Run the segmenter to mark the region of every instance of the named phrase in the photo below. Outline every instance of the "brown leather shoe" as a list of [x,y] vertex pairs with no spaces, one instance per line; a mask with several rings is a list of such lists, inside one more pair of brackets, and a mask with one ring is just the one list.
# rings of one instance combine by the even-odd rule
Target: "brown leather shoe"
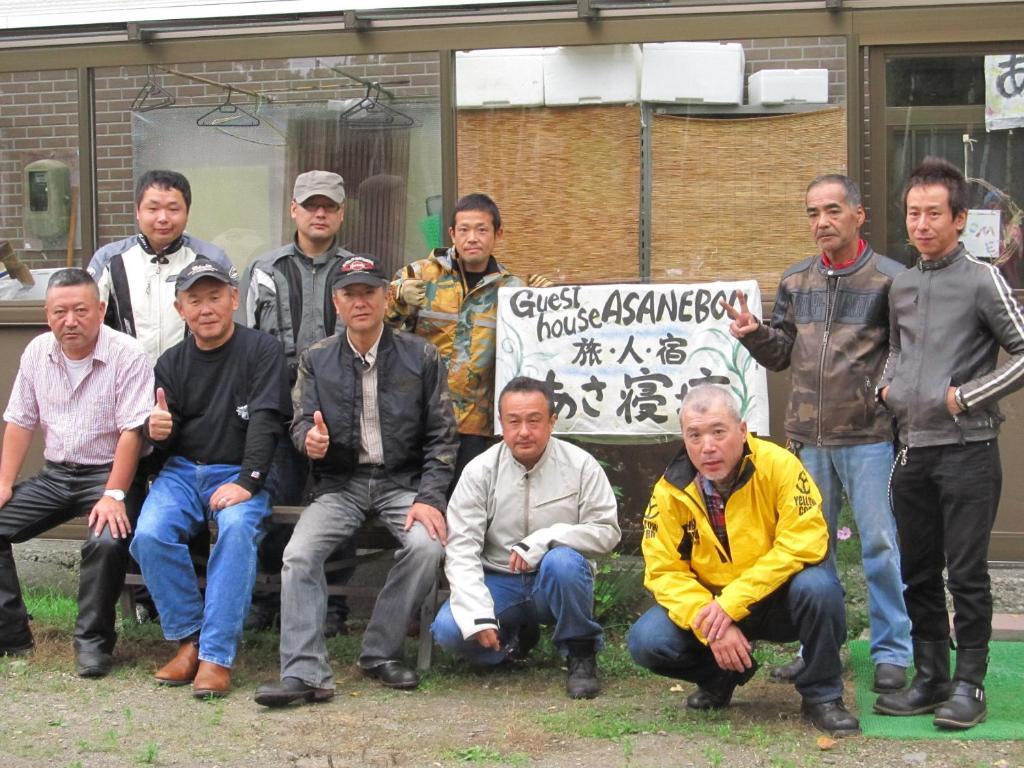
[[195,677],[199,666],[198,650],[198,641],[194,636],[180,641],[179,648],[175,656],[166,665],[156,672],[155,677],[161,684],[172,686],[180,686],[190,684]]
[[222,697],[228,694],[231,682],[231,673],[230,668],[218,665],[212,662],[201,661],[193,683],[193,694],[194,698]]

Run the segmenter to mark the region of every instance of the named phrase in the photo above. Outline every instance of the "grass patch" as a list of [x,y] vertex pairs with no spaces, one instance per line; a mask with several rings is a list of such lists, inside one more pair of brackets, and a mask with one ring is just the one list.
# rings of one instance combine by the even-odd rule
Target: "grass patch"
[[27,611],[32,617],[36,625],[43,625],[64,632],[72,632],[77,616],[77,600],[50,589],[24,589],[23,598]]
[[474,745],[472,746],[446,751],[443,756],[448,760],[468,764],[494,764],[516,766],[526,766],[530,760],[525,753],[503,753],[496,749],[485,746]]

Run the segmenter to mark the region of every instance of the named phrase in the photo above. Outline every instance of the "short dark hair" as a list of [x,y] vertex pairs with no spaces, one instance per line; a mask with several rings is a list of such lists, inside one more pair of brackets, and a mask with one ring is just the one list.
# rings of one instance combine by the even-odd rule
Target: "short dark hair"
[[501,216],[498,207],[492,198],[485,194],[481,193],[472,193],[461,197],[457,202],[452,215],[451,227],[455,228],[455,220],[458,213],[468,211],[476,211],[489,213],[491,217],[494,230],[497,231],[501,229]]
[[184,200],[187,210],[191,205],[191,189],[189,181],[183,174],[168,170],[152,170],[144,173],[137,182],[135,190],[135,207],[139,207],[147,190],[151,187],[156,187],[165,190],[174,189],[180,192]]
[[83,286],[91,286],[98,301],[99,298],[99,289],[94,279],[89,272],[80,268],[64,268],[53,273],[48,280],[46,290],[48,294],[52,288]]
[[805,195],[815,188],[825,184],[838,184],[842,186],[844,190],[845,201],[852,207],[856,208],[862,205],[862,196],[858,185],[853,179],[843,174],[830,173],[820,175],[813,179],[807,187]]
[[501,412],[501,402],[505,395],[509,393],[528,393],[537,392],[543,394],[547,402],[549,415],[555,415],[555,410],[554,393],[552,388],[547,382],[529,377],[523,376],[519,376],[512,379],[504,386],[498,399],[499,413]]
[[936,185],[945,187],[948,192],[950,209],[954,218],[962,211],[966,211],[968,207],[968,185],[964,175],[958,168],[946,159],[934,156],[927,156],[916,169],[912,171],[905,184],[902,193],[903,209],[906,216],[908,194],[911,188]]

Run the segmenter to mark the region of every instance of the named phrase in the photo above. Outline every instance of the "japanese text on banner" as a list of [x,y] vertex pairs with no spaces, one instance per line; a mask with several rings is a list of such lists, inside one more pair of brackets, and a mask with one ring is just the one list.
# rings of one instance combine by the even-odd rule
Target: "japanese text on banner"
[[746,292],[750,310],[760,317],[762,307],[758,285],[753,281],[676,285],[567,286],[551,288],[501,288],[498,301],[496,392],[515,376],[528,376],[550,382],[554,390],[558,418],[556,434],[606,436],[622,439],[679,435],[678,411],[682,398],[690,388],[707,382],[727,386],[735,395],[742,414],[752,431],[768,434],[768,406],[766,372],[728,332],[730,321],[721,304],[721,299],[738,306],[737,292]]

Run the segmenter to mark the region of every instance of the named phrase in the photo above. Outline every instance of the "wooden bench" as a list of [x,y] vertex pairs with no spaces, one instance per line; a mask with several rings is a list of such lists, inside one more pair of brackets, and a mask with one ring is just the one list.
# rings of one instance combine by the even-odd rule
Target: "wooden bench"
[[[383,524],[375,517],[365,523],[357,534],[356,542],[357,550],[355,556],[327,563],[326,570],[333,571],[355,567],[392,556],[398,547],[398,543]],[[440,573],[419,610],[420,629],[417,656],[417,670],[426,670],[430,668],[432,652],[432,641],[430,629],[442,593],[439,587]],[[78,517],[40,534],[37,538],[55,540],[84,541],[88,534],[87,517]],[[135,617],[134,587],[145,583],[141,574],[128,573],[121,596],[122,613],[126,617]],[[328,586],[328,594],[335,595],[377,597],[379,586],[355,586],[347,584],[342,586]],[[304,508],[297,506],[274,506],[270,520],[275,523],[294,525]],[[260,572],[256,575],[255,590],[280,593],[281,585],[280,573]],[[216,537],[216,525],[211,523],[211,536]],[[205,578],[200,575],[199,582],[201,587],[205,587]],[[197,560],[197,565],[205,565],[205,561]]]

